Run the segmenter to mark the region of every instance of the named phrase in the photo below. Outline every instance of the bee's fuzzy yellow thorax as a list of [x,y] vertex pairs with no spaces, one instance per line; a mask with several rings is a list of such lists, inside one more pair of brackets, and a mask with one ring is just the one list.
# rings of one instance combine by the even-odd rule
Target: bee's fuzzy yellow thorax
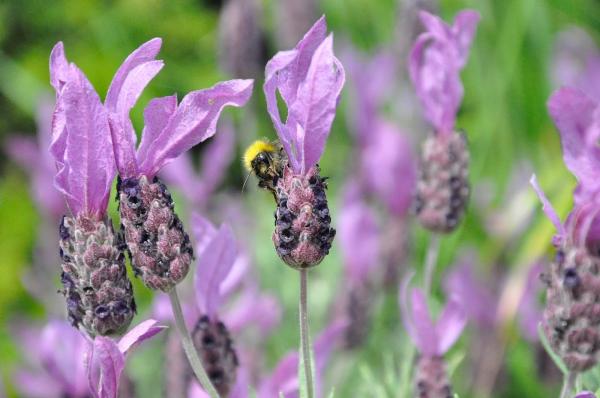
[[275,146],[267,141],[263,140],[258,140],[254,142],[245,150],[243,158],[243,163],[245,167],[248,171],[252,171],[252,160],[256,158],[259,153],[264,152],[272,153],[276,151]]

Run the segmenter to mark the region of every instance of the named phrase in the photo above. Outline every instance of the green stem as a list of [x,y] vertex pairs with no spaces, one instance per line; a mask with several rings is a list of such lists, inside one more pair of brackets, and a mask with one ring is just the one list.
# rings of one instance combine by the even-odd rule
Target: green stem
[[431,290],[433,275],[437,262],[439,252],[440,244],[440,236],[434,233],[430,235],[430,239],[427,252],[425,261],[424,280],[424,293],[425,297],[429,297]]
[[307,278],[308,271],[305,269],[301,269],[300,271],[300,327],[301,347],[303,359],[307,393],[307,398],[313,398],[314,396],[313,380],[312,376],[311,363],[312,359],[311,350],[309,342],[309,329],[307,303],[307,293],[308,287]]
[[560,398],[569,398],[575,385],[576,380],[578,376],[578,373],[571,371],[570,371],[564,375],[564,379],[563,386],[561,392]]
[[202,388],[208,393],[211,398],[220,398],[218,393],[210,381],[209,377],[204,369],[200,360],[188,329],[187,328],[183,315],[181,306],[177,292],[176,287],[175,287],[168,293],[171,303],[177,328],[180,334],[182,345],[189,362]]

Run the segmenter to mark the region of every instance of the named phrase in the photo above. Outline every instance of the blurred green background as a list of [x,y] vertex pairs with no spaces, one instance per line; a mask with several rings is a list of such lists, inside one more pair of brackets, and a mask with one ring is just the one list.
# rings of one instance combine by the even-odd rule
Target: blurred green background
[[[489,274],[499,267],[506,271],[508,281],[516,280],[533,261],[551,251],[550,242],[554,227],[539,212],[536,200],[522,177],[515,186],[513,176],[523,170],[534,171],[562,217],[568,212],[574,180],[562,165],[559,138],[546,112],[545,103],[553,88],[551,78],[553,48],[557,33],[571,25],[580,26],[600,44],[600,2],[596,0],[491,0],[469,1],[448,0],[432,4],[448,22],[462,8],[476,8],[482,16],[468,64],[462,75],[465,88],[465,97],[457,125],[466,130],[470,142],[472,165],[473,203],[461,230],[443,241],[439,275],[435,278],[438,283],[444,268],[450,266],[462,248],[471,247],[477,251],[477,266]],[[219,67],[218,16],[225,2],[194,0],[65,1],[6,0],[0,3],[0,142],[15,133],[32,134],[37,130],[34,121],[36,102],[41,94],[51,92],[48,80],[48,57],[53,44],[63,40],[68,58],[77,63],[103,97],[117,67],[128,54],[141,43],[153,37],[163,37],[163,48],[160,55],[167,65],[147,89],[132,114],[137,130],[141,130],[141,111],[150,98],[207,87],[230,76]],[[20,283],[23,272],[31,262],[39,215],[30,196],[27,175],[5,156],[1,159],[0,200],[0,366],[3,381],[12,395],[11,373],[23,362],[19,347],[11,333],[11,325],[28,319],[41,321],[47,316],[43,305],[28,295]],[[367,345],[357,353],[337,354],[332,363],[333,380],[343,380],[335,388],[337,397],[393,396],[407,341],[399,320],[395,291],[377,301],[377,313]],[[258,225],[252,242],[262,286],[281,298],[285,310],[282,324],[267,344],[267,363],[272,367],[284,353],[297,346],[296,304],[297,280],[294,273],[279,263],[271,244],[272,212],[271,197],[252,188],[242,196],[251,209],[248,214]],[[364,51],[395,46],[403,0],[322,0],[317,3],[317,16],[324,13],[338,45],[348,41]],[[558,382],[540,381],[536,376],[536,351],[519,337],[509,307],[501,332],[506,363],[493,397],[556,396]],[[347,119],[348,101],[344,94],[321,166],[328,176],[334,217],[342,183],[353,168],[352,141]],[[312,275],[310,303],[313,335],[326,323],[329,304],[336,294],[342,265],[339,250],[335,245],[332,253]],[[491,213],[503,216],[511,204],[535,213],[523,233],[511,239],[490,235],[484,225]],[[149,381],[159,379],[161,361],[157,342],[134,357],[130,367],[145,396],[157,396],[160,392]],[[256,136],[275,137],[266,113],[260,80],[255,83],[253,105],[257,124],[237,127],[238,151]],[[281,47],[277,40],[277,0],[262,1],[262,65]],[[411,265],[420,270],[428,235],[415,225],[411,247]],[[238,161],[233,163],[221,190],[239,192],[245,175]],[[461,397],[475,396],[461,375],[467,367],[463,361],[452,378]],[[139,283],[135,284],[141,314],[147,314],[153,297]],[[459,360],[469,349],[471,342],[468,332],[448,358]],[[404,127],[417,143],[429,132],[425,129],[411,131],[411,126]],[[401,83],[397,90],[412,91],[411,84]],[[392,115],[399,110],[391,106],[387,111]]]

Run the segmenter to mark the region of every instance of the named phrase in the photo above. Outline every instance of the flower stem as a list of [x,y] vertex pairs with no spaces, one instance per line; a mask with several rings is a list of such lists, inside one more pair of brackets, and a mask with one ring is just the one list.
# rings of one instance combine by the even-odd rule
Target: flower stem
[[424,280],[424,291],[425,297],[428,297],[431,291],[431,286],[434,272],[439,252],[440,244],[440,236],[437,234],[431,234],[429,242],[425,261]]
[[561,392],[560,398],[569,398],[575,385],[576,380],[578,375],[578,373],[571,371],[570,371],[564,375],[564,379],[563,386]]
[[210,381],[206,372],[203,367],[193,343],[192,339],[184,319],[181,306],[177,292],[176,287],[175,287],[168,293],[170,299],[177,328],[180,334],[182,345],[191,366],[201,386],[207,392],[211,398],[220,398],[218,393]]
[[311,365],[312,358],[309,340],[309,329],[307,303],[307,292],[308,288],[307,283],[308,276],[307,278],[308,271],[305,269],[301,269],[300,271],[300,327],[301,347],[303,359],[306,384],[307,398],[314,398],[314,392]]

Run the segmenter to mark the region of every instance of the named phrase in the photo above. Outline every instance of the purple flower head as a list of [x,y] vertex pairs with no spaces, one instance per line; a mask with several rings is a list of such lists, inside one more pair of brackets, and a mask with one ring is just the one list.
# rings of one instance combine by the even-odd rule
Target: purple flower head
[[[362,177],[367,187],[378,196],[392,214],[399,216],[404,216],[408,213],[414,197],[417,180],[417,167],[411,144],[406,135],[391,123],[377,118],[371,126],[371,141],[361,149],[361,159]],[[399,181],[399,176],[403,177]]]
[[141,46],[128,57],[117,72],[107,95],[106,106],[109,114],[110,130],[113,139],[115,159],[119,173],[123,179],[145,175],[151,179],[165,165],[192,147],[215,134],[217,121],[224,107],[230,105],[239,107],[244,105],[250,98],[253,84],[253,80],[232,80],[219,83],[208,89],[189,92],[178,105],[176,95],[152,99],[144,109],[144,126],[141,142],[136,152],[136,137],[129,114],[145,87],[163,66],[162,61],[155,60],[161,45],[160,39],[154,39]]
[[528,341],[535,342],[539,340],[538,327],[543,318],[542,313],[543,309],[538,297],[543,287],[540,278],[543,268],[543,263],[536,263],[528,271],[524,290],[518,308],[518,324],[522,334]]
[[[282,396],[285,398],[295,398],[299,397],[298,365],[299,361],[299,355],[297,351],[293,351],[284,356],[269,376],[262,380],[258,389],[258,398],[269,398]],[[314,344],[314,351],[315,371],[317,387],[316,394],[321,397],[320,383],[333,350],[345,331],[348,325],[346,320],[338,319],[325,328],[317,337]]]
[[438,133],[448,133],[453,132],[457,113],[463,96],[463,87],[460,78],[460,72],[466,64],[470,48],[480,16],[476,11],[466,10],[457,14],[454,24],[450,26],[436,16],[425,11],[421,11],[419,15],[425,29],[423,33],[419,35],[410,53],[409,68],[410,76],[424,111],[425,117],[433,126]]
[[[333,53],[333,34],[328,34],[324,15],[312,27],[294,49],[279,52],[267,63],[265,72],[266,78],[263,88],[266,96],[267,108],[280,140],[288,156],[290,166],[296,174],[306,174],[318,161],[324,150],[345,78],[343,66]],[[282,96],[287,108],[287,119],[282,122],[277,103],[277,92]]]
[[53,187],[53,180],[56,173],[55,161],[48,151],[51,141],[51,126],[53,106],[52,102],[44,97],[40,102],[37,108],[37,142],[33,138],[14,135],[9,138],[5,146],[6,153],[17,163],[28,172],[31,180],[31,188],[33,196],[39,209],[53,219],[57,219],[64,213],[65,205],[64,197]]
[[126,356],[132,348],[162,331],[166,327],[157,325],[157,321],[151,319],[143,322],[133,328],[117,342],[111,338],[99,336],[94,339],[93,343],[89,344],[88,348],[86,364],[89,387],[92,393],[95,398],[116,398],[119,388],[119,384],[120,378],[125,366]]
[[235,135],[231,121],[226,121],[220,123],[219,133],[208,143],[202,157],[199,172],[195,170],[191,155],[187,152],[177,158],[162,169],[160,174],[168,184],[178,188],[188,203],[200,210],[205,207],[211,195],[222,181],[233,158],[235,143]]
[[81,70],[74,64],[67,61],[61,41],[53,48],[50,58],[50,74],[51,82],[56,91],[56,103],[52,123],[52,140],[49,151],[55,159],[57,172],[54,180],[55,186],[65,197],[69,208],[73,215],[85,214],[100,219],[105,215],[112,182],[115,175],[115,163],[113,155],[107,111],[93,87]]
[[350,183],[346,190],[339,221],[339,238],[343,256],[346,274],[349,282],[355,286],[359,286],[368,281],[371,277],[371,271],[380,263],[379,256],[380,233],[375,214],[360,198],[355,192],[357,188],[355,184]]
[[488,330],[493,328],[496,322],[497,307],[496,301],[489,288],[482,283],[475,275],[473,253],[460,260],[447,275],[444,281],[444,289],[447,295],[453,297],[458,301],[468,318],[476,322],[479,327]]
[[89,393],[84,364],[84,359],[88,343],[86,338],[66,321],[52,320],[39,333],[21,332],[22,346],[31,364],[42,365],[37,372],[22,370],[15,375],[14,382],[17,389],[23,396],[35,398],[61,397],[78,398],[86,397]]
[[575,27],[571,27],[561,32],[560,32],[556,40],[552,65],[552,75],[555,87],[566,86],[577,88],[596,100],[600,102],[600,51],[596,46],[593,39],[582,29]]
[[572,88],[562,88],[554,93],[548,101],[548,109],[561,136],[564,163],[571,172],[577,178],[578,184],[574,192],[574,208],[563,225],[555,211],[537,183],[534,175],[531,182],[543,204],[543,210],[553,223],[558,231],[554,241],[558,245],[569,239],[576,243],[586,243],[592,247],[600,238],[600,223],[598,217],[600,210],[598,195],[600,191],[600,183],[597,177],[597,171],[600,166],[600,148],[595,144],[600,136],[600,106],[592,99],[580,91]]
[[593,393],[589,391],[582,391],[578,393],[577,394],[574,398],[596,398],[596,395]]
[[400,296],[399,298],[404,326],[413,342],[422,355],[429,357],[438,357],[443,356],[459,337],[467,321],[467,316],[461,305],[460,301],[455,297],[451,297],[449,301],[442,311],[437,322],[433,321],[428,310],[426,299],[422,291],[417,288],[412,289],[409,300],[409,285],[410,279],[407,278],[400,290]]

